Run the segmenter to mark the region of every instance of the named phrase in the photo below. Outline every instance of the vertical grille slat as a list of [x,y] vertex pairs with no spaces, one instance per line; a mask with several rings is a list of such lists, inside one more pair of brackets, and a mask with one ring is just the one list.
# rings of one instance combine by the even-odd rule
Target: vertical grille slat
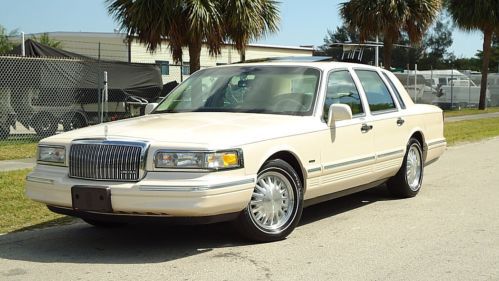
[[69,164],[70,162],[69,173],[70,177],[87,179],[104,180],[136,181],[139,180],[140,174],[141,156],[143,147],[139,145],[128,144],[115,144],[73,143],[70,149]]

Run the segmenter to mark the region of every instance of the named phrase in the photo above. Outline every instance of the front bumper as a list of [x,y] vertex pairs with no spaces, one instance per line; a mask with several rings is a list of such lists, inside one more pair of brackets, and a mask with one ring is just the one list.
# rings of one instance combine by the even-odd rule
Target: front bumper
[[255,183],[256,176],[243,175],[242,170],[237,170],[209,173],[157,172],[148,172],[145,178],[138,182],[119,182],[86,180],[69,178],[67,167],[61,167],[42,165],[37,165],[33,171],[27,176],[26,185],[26,193],[29,198],[48,205],[65,209],[72,209],[71,187],[78,185],[110,187],[113,214],[136,216],[189,217],[196,217],[213,216],[238,212],[245,208],[250,200]]

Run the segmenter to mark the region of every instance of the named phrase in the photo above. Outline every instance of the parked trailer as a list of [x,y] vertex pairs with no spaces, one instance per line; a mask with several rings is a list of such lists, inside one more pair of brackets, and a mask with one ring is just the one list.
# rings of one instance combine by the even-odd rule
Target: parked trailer
[[[431,71],[418,71],[417,73],[424,76],[431,83],[431,87],[435,89],[438,94],[437,94],[432,103],[442,108],[458,108],[475,107],[478,105],[480,96],[480,86],[477,86],[470,78],[459,71],[455,70],[435,70]],[[487,104],[490,104],[490,91],[487,89],[486,96],[486,100]]]

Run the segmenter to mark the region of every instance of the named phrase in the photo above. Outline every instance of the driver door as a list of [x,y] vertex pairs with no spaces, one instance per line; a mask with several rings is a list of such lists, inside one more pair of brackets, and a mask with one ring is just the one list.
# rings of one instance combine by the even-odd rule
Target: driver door
[[371,131],[362,129],[369,123],[369,117],[367,117],[365,110],[365,104],[360,94],[349,70],[343,69],[341,70],[335,70],[329,73],[326,90],[326,96],[324,106],[324,116],[326,121],[330,105],[334,103],[339,103],[348,105],[352,110],[353,118],[350,120],[337,121],[333,127],[323,131],[321,147],[322,172],[320,188],[313,192],[309,189],[310,197],[319,196],[343,190],[365,184],[371,181],[373,165],[375,164],[374,137]]

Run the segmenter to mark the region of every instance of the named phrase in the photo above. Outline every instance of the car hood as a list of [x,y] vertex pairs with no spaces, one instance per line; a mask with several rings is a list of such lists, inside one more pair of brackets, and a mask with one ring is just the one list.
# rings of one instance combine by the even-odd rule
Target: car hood
[[66,142],[76,139],[89,138],[132,139],[145,140],[163,143],[169,143],[179,145],[188,144],[210,148],[227,147],[234,147],[244,144],[310,132],[318,129],[321,124],[316,117],[243,113],[216,113],[195,112],[187,113],[154,114],[126,120],[122,120],[93,126],[60,134],[50,137],[46,141],[62,141]]

